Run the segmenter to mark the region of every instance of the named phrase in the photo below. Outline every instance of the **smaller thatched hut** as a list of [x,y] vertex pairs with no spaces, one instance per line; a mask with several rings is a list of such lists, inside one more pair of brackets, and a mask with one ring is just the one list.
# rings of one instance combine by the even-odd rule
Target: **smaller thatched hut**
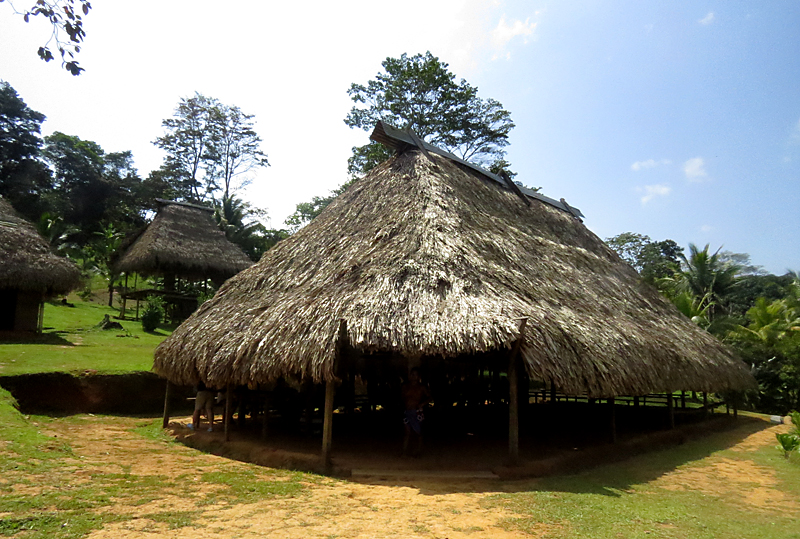
[[53,295],[65,293],[77,287],[80,282],[80,271],[71,261],[53,254],[48,244],[37,232],[31,224],[17,214],[6,200],[0,198],[0,331],[41,331],[44,300]]
[[251,266],[252,262],[238,246],[229,241],[213,220],[213,209],[197,205],[158,199],[159,209],[155,218],[122,255],[116,264],[118,272],[136,272],[144,275],[175,276],[191,280],[210,279],[220,284],[237,273]]

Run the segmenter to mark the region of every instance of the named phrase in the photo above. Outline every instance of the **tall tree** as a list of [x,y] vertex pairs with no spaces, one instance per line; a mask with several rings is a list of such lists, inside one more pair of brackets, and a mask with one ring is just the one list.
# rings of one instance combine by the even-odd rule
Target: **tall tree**
[[[382,120],[399,127],[410,127],[427,142],[441,147],[465,159],[487,166],[504,159],[509,133],[514,126],[509,113],[497,100],[479,98],[478,89],[463,80],[456,82],[455,75],[448,70],[448,65],[429,53],[410,56],[404,54],[399,58],[387,58],[382,64],[384,69],[365,85],[353,83],[347,93],[355,104],[344,120],[349,127],[370,131],[378,120]],[[374,142],[364,146],[353,148],[353,155],[348,162],[350,173],[364,174],[387,157],[389,153],[384,147]]]
[[38,56],[47,63],[55,58],[50,47],[55,47],[62,60],[62,67],[75,76],[79,75],[84,69],[80,67],[75,59],[75,55],[80,52],[80,46],[86,34],[83,28],[83,16],[87,16],[92,4],[87,0],[36,0],[29,9],[18,10],[15,6],[15,0],[6,0],[16,14],[21,15],[26,23],[37,17],[45,18],[52,27],[52,34],[46,43],[38,48]]
[[53,188],[52,178],[49,172],[39,159],[42,142],[40,135],[41,125],[45,119],[44,115],[31,109],[19,96],[15,90],[5,81],[0,81],[0,194],[4,197],[21,213],[31,220],[36,220],[45,209],[42,197]]
[[630,232],[626,232],[605,240],[608,245],[614,250],[640,274],[644,280],[652,284],[657,284],[657,280],[671,277],[680,270],[679,258],[683,250],[677,243],[669,239],[653,243],[649,236]]
[[231,198],[239,188],[247,183],[249,179],[240,177],[257,167],[269,165],[267,157],[260,148],[261,139],[254,129],[254,116],[243,113],[239,107],[222,104],[219,100],[197,93],[191,98],[181,98],[173,117],[161,121],[166,133],[154,141],[155,145],[168,153],[158,179],[171,183],[171,190],[179,195],[180,199],[201,202],[214,197],[221,191],[222,198]]
[[141,181],[133,165],[131,152],[106,153],[97,143],[58,132],[45,138],[43,154],[54,171],[55,185],[54,190],[47,194],[49,205],[66,224],[76,226],[81,230],[73,239],[83,246],[112,223],[122,232],[143,224],[144,203],[141,199]]
[[221,114],[219,110],[220,104],[218,100],[204,96],[196,92],[194,96],[189,98],[181,98],[172,118],[163,119],[162,125],[167,132],[152,142],[167,153],[163,167],[180,175],[177,179],[176,192],[185,193],[183,198],[202,202],[213,189],[213,183],[203,181],[203,169],[212,153],[211,147],[216,136],[216,115]]
[[254,129],[254,116],[243,113],[240,108],[236,106],[220,105],[215,111],[213,119],[215,123],[215,137],[212,142],[208,169],[209,173],[216,181],[215,185],[221,188],[223,192],[222,198],[230,200],[235,190],[249,184],[248,178],[238,180],[238,185],[234,184],[238,178],[255,168],[269,166],[267,157],[260,149],[261,139]]
[[709,320],[713,320],[715,316],[715,306],[724,305],[727,296],[733,289],[737,281],[737,276],[740,268],[736,264],[723,262],[719,256],[719,250],[713,254],[709,252],[708,244],[701,250],[695,244],[689,243],[690,253],[688,257],[681,252],[679,256],[682,262],[681,276],[683,289],[687,290],[697,297],[708,297],[712,305],[709,311]]
[[279,241],[289,236],[288,231],[267,229],[258,219],[266,217],[265,212],[253,208],[247,203],[237,198],[224,198],[215,205],[214,217],[220,229],[224,231],[228,240],[240,246],[245,253],[254,261],[258,261],[264,253]]

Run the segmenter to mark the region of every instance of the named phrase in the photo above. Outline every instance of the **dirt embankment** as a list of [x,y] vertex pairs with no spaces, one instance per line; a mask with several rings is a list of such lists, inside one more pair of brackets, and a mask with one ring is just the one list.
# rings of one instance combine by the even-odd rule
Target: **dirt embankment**
[[[166,381],[153,373],[143,372],[126,374],[106,375],[87,372],[76,375],[69,373],[43,373],[0,377],[0,385],[11,393],[17,401],[23,413],[46,412],[69,413],[100,413],[149,414],[157,413],[163,410]],[[192,394],[191,388],[174,388],[171,392],[172,407],[186,407],[186,398]]]

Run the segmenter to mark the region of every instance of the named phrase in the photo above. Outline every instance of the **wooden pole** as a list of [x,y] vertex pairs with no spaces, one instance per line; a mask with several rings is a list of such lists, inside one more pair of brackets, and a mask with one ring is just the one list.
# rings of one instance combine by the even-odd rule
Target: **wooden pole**
[[128,272],[125,273],[124,290],[124,294],[121,294],[122,302],[120,317],[123,321],[125,318],[126,304],[126,300],[128,292]]
[[733,415],[734,419],[738,419],[738,393],[734,393],[733,396]]
[[326,380],[325,406],[324,413],[323,432],[322,453],[323,461],[326,467],[330,465],[331,461],[330,457],[332,442],[332,424],[333,408],[335,392],[335,380]]
[[617,443],[616,413],[615,412],[615,397],[608,398],[608,404],[610,408],[610,417],[611,437],[612,443]]
[[550,403],[555,403],[557,398],[556,393],[556,387],[554,381],[551,380]]
[[225,402],[224,413],[224,438],[226,442],[230,440],[229,430],[232,396],[231,385],[227,383],[226,388]]
[[681,391],[681,408],[684,409],[686,408],[686,402],[685,395],[685,391]]
[[673,401],[673,395],[671,391],[667,395],[667,402],[669,421],[669,428],[674,430],[675,426],[674,408]]
[[519,396],[518,391],[519,387],[518,374],[518,359],[519,351],[524,339],[524,333],[528,318],[524,318],[520,320],[519,332],[519,336],[509,357],[508,375],[509,393],[509,460],[511,465],[516,465],[519,461]]
[[345,319],[340,319],[335,359],[330,379],[326,380],[325,406],[323,420],[322,458],[325,466],[329,468],[331,461],[332,431],[333,410],[335,391],[335,377],[336,370],[341,364],[342,356],[344,355],[347,338],[347,323]]
[[703,392],[703,417],[705,418],[708,414],[708,399],[707,392]]
[[167,428],[169,423],[170,417],[170,402],[171,384],[169,380],[167,380],[166,383],[165,395],[163,417],[162,424],[162,428]]

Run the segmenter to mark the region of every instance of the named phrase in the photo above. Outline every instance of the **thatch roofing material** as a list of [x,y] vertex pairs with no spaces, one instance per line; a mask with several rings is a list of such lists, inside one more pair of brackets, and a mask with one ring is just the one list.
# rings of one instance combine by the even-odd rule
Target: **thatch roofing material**
[[119,259],[115,268],[121,272],[137,272],[148,275],[161,275],[172,274],[191,279],[211,278],[225,280],[253,264],[239,247],[228,240],[213,220],[213,210],[196,205],[163,201],[159,201],[161,206],[155,218]]
[[517,196],[474,171],[439,156],[410,151],[386,161],[348,189],[305,228],[267,252],[258,264],[234,277],[156,349],[154,370],[176,383],[194,383],[198,378],[214,386],[265,382],[291,373],[319,380],[333,378],[339,320],[346,319],[349,344],[362,352],[392,351],[411,357],[430,355],[450,358],[511,347],[518,338],[519,317],[529,317],[521,355],[531,376],[554,381],[563,392],[605,396],[675,390],[719,391],[750,386],[753,378],[726,347],[683,316],[574,216],[536,200],[528,207]]
[[45,239],[41,237],[33,226],[17,214],[6,200],[0,198],[0,289],[10,289],[43,293],[48,295],[66,293],[80,285],[80,271],[74,263],[53,253]]

